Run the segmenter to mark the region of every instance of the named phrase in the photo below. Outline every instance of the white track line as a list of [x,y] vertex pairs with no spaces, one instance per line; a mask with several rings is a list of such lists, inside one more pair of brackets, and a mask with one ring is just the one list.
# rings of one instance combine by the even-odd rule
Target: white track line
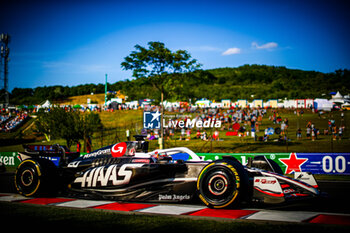
[[318,215],[319,213],[315,212],[295,211],[282,211],[266,210],[262,210],[258,212],[251,215],[244,219],[255,220],[263,220],[274,221],[293,222],[301,222],[308,219]]
[[164,214],[175,215],[179,215],[187,213],[201,210],[207,208],[203,206],[185,206],[167,205],[159,205],[157,206],[148,208],[137,211],[138,212],[145,213]]
[[91,200],[74,200],[72,201],[66,202],[54,204],[56,206],[65,207],[82,208],[88,208],[103,205],[107,204],[114,203],[113,201],[109,201]]
[[5,196],[0,196],[0,201],[11,202],[16,201],[18,201],[30,199],[32,198],[25,197],[21,195],[17,194],[7,193],[0,193]]

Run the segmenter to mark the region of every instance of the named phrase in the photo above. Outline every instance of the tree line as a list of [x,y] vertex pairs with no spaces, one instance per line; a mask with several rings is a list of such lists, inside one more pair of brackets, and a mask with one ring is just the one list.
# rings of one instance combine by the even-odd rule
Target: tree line
[[52,139],[64,139],[68,148],[70,148],[72,144],[81,140],[84,142],[84,151],[89,142],[91,147],[91,137],[93,133],[103,128],[99,114],[92,112],[82,113],[78,111],[74,111],[71,109],[58,108],[53,108],[48,111],[41,109],[39,111],[35,122],[36,130],[41,133],[45,135],[48,142]]
[[[213,100],[229,99],[233,100],[242,99],[282,99],[286,98],[290,99],[301,98],[321,98],[330,92],[339,91],[343,94],[348,94],[350,87],[350,71],[346,69],[339,70],[329,73],[325,73],[314,71],[306,71],[281,67],[262,65],[245,65],[235,68],[221,68],[206,70],[201,69],[190,72],[169,74],[163,77],[164,88],[167,90],[165,99],[172,101],[187,101],[191,99],[193,103],[196,99],[207,98]],[[104,84],[85,84],[71,87],[67,86],[48,86],[32,88],[14,88],[10,95],[10,103],[18,105],[23,104],[29,105],[34,104],[39,104],[48,99],[51,101],[64,99],[71,96],[81,95],[93,93],[104,93]],[[108,91],[119,91],[129,97],[128,100],[134,100],[150,98],[160,102],[160,91],[146,78],[141,77],[136,79],[128,79],[108,84]]]

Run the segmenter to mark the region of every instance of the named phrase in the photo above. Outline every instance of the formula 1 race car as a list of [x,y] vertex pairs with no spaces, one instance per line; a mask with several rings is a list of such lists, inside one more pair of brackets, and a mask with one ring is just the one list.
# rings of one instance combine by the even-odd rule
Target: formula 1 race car
[[68,152],[67,148],[57,145],[51,147],[47,150],[36,150],[33,146],[25,148],[25,152],[19,153],[22,161],[17,168],[15,176],[15,185],[19,193],[25,196],[37,196],[54,195],[58,192],[80,194],[86,196],[108,198],[120,201],[165,202],[184,202],[199,198],[207,207],[216,208],[234,207],[242,203],[249,203],[253,201],[268,203],[280,203],[290,200],[296,200],[300,198],[315,197],[320,195],[316,181],[310,173],[295,173],[294,179],[283,175],[281,169],[277,163],[262,156],[258,156],[251,160],[244,166],[232,156],[223,156],[221,160],[205,161],[189,149],[185,147],[157,150],[148,153],[148,142],[144,140],[142,136],[136,136],[136,141],[123,142],[105,147],[81,156],[77,153]]

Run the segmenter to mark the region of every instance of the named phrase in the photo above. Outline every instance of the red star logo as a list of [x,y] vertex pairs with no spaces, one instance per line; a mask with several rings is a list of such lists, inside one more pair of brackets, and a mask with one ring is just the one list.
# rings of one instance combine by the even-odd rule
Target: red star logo
[[301,172],[301,165],[305,163],[308,159],[298,159],[296,153],[291,153],[289,157],[290,158],[280,159],[279,160],[286,165],[286,169],[285,174],[289,174],[293,172]]

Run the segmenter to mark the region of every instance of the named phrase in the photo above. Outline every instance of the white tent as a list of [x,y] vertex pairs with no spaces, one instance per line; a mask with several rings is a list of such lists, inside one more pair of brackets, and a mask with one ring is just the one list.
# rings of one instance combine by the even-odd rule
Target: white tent
[[318,111],[322,110],[327,111],[331,111],[333,107],[333,102],[326,99],[315,99],[314,101],[314,105],[315,109],[319,110]]
[[197,105],[201,108],[210,107],[211,101],[204,98],[200,100],[197,100],[195,103],[195,105]]
[[127,107],[131,108],[132,109],[137,109],[138,105],[138,101],[129,101],[131,102],[127,102],[125,103]]
[[51,104],[49,100],[46,100],[44,104],[41,105],[41,108],[47,108],[51,107]]
[[180,107],[180,102],[170,102],[165,100],[164,102],[163,100],[163,105],[165,108],[169,108],[173,107],[176,108]]
[[337,95],[332,96],[332,99],[329,101],[332,101],[334,103],[339,103],[337,104],[341,103],[340,104],[344,103],[344,97],[340,94],[339,90],[336,94]]
[[279,104],[280,104],[282,108],[284,106],[282,103],[278,103],[280,102],[276,99],[269,99],[264,105],[264,107],[268,107],[275,108],[280,107]]
[[297,101],[293,100],[284,100],[283,104],[284,108],[295,108],[299,107],[297,105]]

